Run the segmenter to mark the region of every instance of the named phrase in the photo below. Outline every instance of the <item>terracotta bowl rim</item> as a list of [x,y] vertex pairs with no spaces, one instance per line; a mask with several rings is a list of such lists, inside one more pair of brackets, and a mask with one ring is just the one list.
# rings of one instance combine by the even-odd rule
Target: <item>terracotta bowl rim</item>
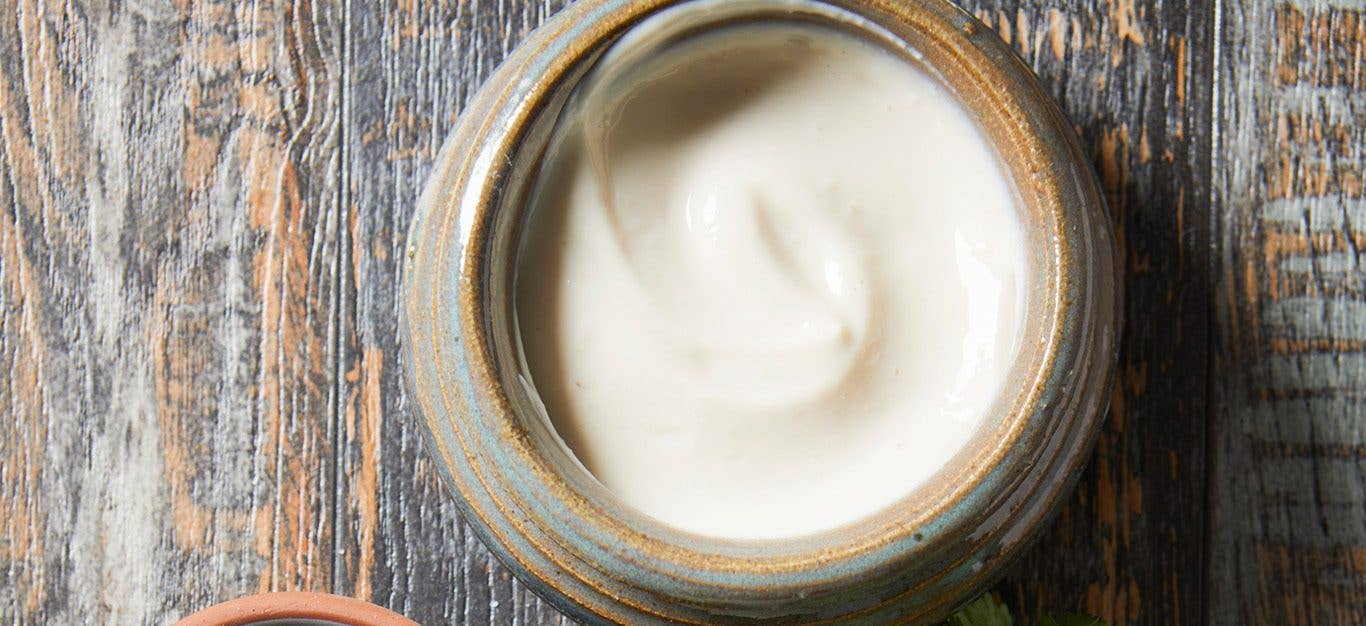
[[415,622],[399,614],[374,604],[350,597],[318,592],[268,592],[239,598],[211,606],[177,621],[175,626],[246,626],[274,620],[299,619],[333,622],[343,626],[418,626]]

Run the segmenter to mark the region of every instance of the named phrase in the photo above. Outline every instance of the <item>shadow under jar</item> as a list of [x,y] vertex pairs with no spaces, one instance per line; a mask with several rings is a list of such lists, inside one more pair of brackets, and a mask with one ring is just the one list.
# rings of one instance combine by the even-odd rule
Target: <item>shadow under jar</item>
[[[511,55],[472,101],[441,152],[412,224],[405,275],[402,329],[408,379],[434,456],[466,519],[493,552],[536,591],[578,620],[621,623],[932,622],[983,589],[1024,546],[1075,481],[1096,433],[1114,368],[1119,325],[1115,243],[1100,191],[1068,121],[1009,48],[972,18],[944,1],[689,0],[581,0],[539,29]],[[580,464],[548,419],[523,357],[516,313],[517,269],[530,225],[529,200],[555,130],[575,88],[614,43],[647,19],[674,41],[738,23],[792,23],[832,28],[876,44],[927,71],[965,109],[994,149],[1017,201],[1027,266],[1019,349],[998,396],[963,449],[907,495],[873,514],[836,528],[789,538],[737,540],[686,533],[628,507]]]

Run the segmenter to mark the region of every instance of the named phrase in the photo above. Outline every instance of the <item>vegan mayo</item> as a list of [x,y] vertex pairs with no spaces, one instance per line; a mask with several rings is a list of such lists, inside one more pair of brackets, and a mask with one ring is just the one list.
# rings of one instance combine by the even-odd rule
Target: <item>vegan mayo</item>
[[672,527],[708,536],[744,540],[796,537],[853,523],[907,496],[959,452],[988,417],[1019,350],[1027,273],[1021,220],[1010,184],[990,143],[961,104],[924,69],[891,51],[839,31],[815,25],[760,23],[726,26],[662,44],[645,36],[627,37],[598,62],[566,106],[531,193],[531,218],[519,257],[515,306],[522,347],[531,378],[555,429],[586,468],[622,501]]

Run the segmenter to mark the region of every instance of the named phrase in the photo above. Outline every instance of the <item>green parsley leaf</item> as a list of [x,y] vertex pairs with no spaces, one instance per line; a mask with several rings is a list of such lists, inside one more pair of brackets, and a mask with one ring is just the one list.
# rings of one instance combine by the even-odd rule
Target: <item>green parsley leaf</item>
[[1106,626],[1106,624],[1097,618],[1078,614],[1068,614],[1056,619],[1049,616],[1046,616],[1040,619],[1038,626]]
[[1014,622],[1013,617],[1005,606],[999,603],[989,594],[984,594],[951,616],[945,626],[1013,626]]
[[[989,594],[984,594],[951,616],[942,626],[1014,626],[1014,620],[1008,609]],[[1108,626],[1102,621],[1093,617],[1077,614],[1066,614],[1058,618],[1043,616],[1037,622],[1037,626]]]

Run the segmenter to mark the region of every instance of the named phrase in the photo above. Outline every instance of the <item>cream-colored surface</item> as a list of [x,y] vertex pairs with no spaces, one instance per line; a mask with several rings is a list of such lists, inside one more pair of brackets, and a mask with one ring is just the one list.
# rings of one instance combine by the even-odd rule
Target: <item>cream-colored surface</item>
[[851,523],[905,496],[963,448],[996,398],[1017,350],[1026,266],[1017,208],[994,154],[963,108],[921,69],[869,43],[817,27],[773,24],[728,27],[657,49],[648,23],[610,52],[570,104],[533,195],[534,218],[519,266],[517,310],[524,352],[536,386],[557,429],[585,466],[625,502],[671,526],[711,536],[756,539],[796,536]]

